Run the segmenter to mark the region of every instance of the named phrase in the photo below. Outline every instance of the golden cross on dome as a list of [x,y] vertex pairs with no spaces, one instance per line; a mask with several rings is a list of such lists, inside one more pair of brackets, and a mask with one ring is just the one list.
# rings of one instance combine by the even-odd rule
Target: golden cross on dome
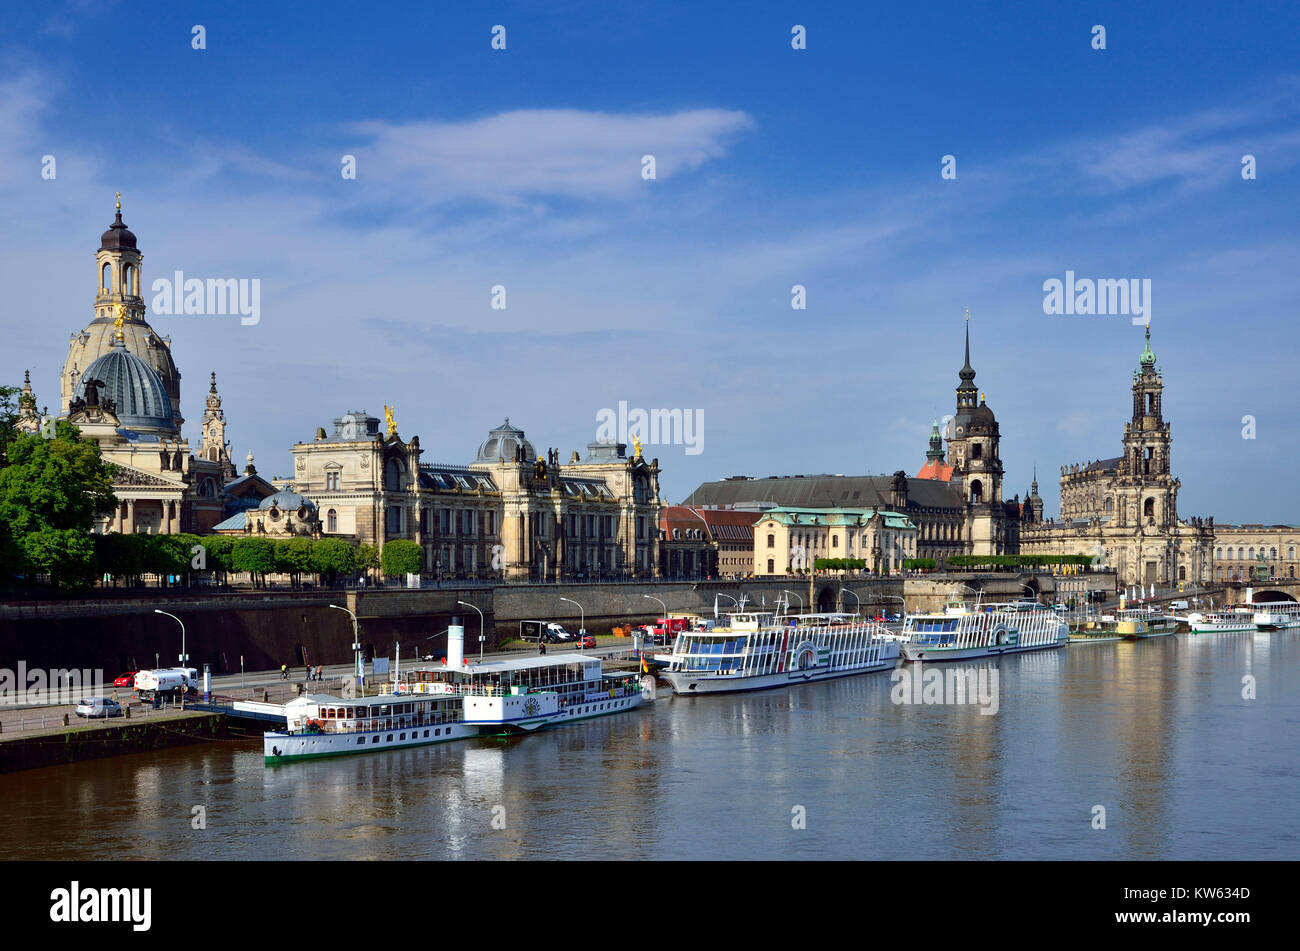
[[969,308],[965,308],[965,318],[966,322],[969,322]]
[[116,191],[116,210],[120,213],[121,209],[121,205],[120,200],[121,195],[120,191]]

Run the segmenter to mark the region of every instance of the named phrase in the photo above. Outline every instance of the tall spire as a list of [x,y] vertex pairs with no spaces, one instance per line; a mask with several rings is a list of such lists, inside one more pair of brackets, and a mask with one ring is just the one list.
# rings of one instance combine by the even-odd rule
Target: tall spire
[[1154,367],[1156,360],[1156,356],[1152,351],[1150,345],[1150,327],[1148,323],[1146,329],[1144,350],[1141,354],[1139,359],[1141,367]]
[[969,329],[969,310],[967,308],[965,318],[965,362],[958,375],[962,381],[957,390],[959,408],[973,408],[976,404],[977,389],[973,382],[976,374],[970,362]]

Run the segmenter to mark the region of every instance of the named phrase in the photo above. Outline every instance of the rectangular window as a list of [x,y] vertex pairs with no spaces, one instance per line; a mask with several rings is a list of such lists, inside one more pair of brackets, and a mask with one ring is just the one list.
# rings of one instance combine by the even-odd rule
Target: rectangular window
[[439,509],[439,522],[440,532],[445,535],[450,533],[450,510],[446,509]]
[[364,745],[365,741],[365,737],[358,737],[357,740],[357,745]]
[[490,511],[485,514],[486,526],[485,533],[490,536],[495,534],[495,521],[494,517],[495,513]]

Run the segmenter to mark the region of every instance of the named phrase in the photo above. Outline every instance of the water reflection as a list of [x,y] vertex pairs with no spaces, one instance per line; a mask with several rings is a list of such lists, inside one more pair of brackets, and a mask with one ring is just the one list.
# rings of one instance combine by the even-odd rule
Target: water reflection
[[[978,704],[894,704],[889,672],[759,693],[706,697],[662,697],[639,711],[513,739],[487,739],[264,767],[259,741],[228,742],[0,776],[6,821],[0,827],[0,853],[3,857],[244,859],[267,858],[980,858],[1294,858],[1297,849],[1296,756],[1291,738],[1300,719],[1300,632],[1271,634],[1179,636],[1073,647],[955,667],[998,676],[998,713],[984,716]],[[190,828],[195,804],[206,807],[207,830]],[[1093,806],[1106,807],[1107,829],[1092,828]],[[1242,677],[1255,676],[1256,700],[1242,697]]]

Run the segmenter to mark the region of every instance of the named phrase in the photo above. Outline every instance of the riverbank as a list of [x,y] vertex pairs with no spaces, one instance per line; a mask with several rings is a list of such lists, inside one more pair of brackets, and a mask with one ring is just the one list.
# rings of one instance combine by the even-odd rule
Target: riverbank
[[230,729],[224,716],[205,712],[176,710],[175,712],[153,713],[146,719],[137,717],[116,719],[106,722],[62,724],[61,714],[57,725],[46,729],[0,734],[0,774],[66,764],[132,753],[159,750],[230,738]]

